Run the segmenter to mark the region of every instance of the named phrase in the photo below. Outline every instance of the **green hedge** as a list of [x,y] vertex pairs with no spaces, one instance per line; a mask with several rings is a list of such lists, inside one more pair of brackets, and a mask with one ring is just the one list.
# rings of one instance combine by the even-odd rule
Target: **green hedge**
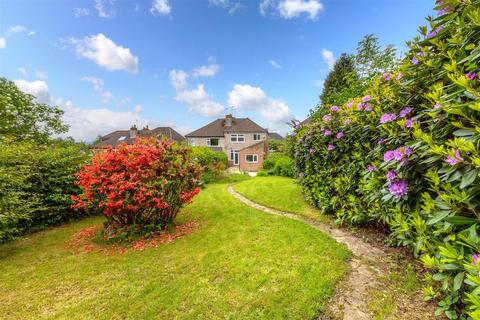
[[480,1],[445,0],[437,6],[438,16],[429,20],[430,26],[420,28],[421,35],[409,43],[410,50],[399,68],[387,70],[371,83],[364,96],[352,100],[342,106],[329,106],[322,109],[324,116],[308,125],[295,128],[291,150],[299,180],[309,200],[326,213],[336,215],[340,222],[352,224],[368,223],[383,224],[391,229],[391,243],[410,246],[429,271],[426,275],[425,295],[427,299],[436,299],[439,303],[438,314],[443,313],[449,318],[480,319],[480,241],[478,235],[480,216],[480,102],[479,68],[480,64]]
[[74,203],[70,200],[70,195],[78,194],[80,190],[74,184],[74,175],[82,164],[88,159],[88,152],[83,145],[65,141],[54,141],[42,146],[31,142],[15,142],[5,139],[0,141],[0,242],[8,241],[24,233],[56,224],[79,217],[82,213],[74,213],[69,206]]
[[294,177],[294,164],[291,158],[287,155],[283,153],[270,153],[267,157],[262,164],[262,170],[257,175],[262,176],[272,175],[290,177]]
[[192,147],[192,157],[203,169],[203,173],[201,178],[203,183],[210,183],[217,180],[222,179],[225,175],[225,170],[228,164],[228,160],[227,155],[223,152],[217,152],[208,147]]

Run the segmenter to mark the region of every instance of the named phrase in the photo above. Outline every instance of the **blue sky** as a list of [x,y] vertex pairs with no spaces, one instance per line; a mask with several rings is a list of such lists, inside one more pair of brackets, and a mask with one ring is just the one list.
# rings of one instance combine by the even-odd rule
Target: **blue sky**
[[71,125],[70,135],[79,140],[91,140],[97,136],[118,129],[125,129],[136,122],[140,125],[170,125],[185,134],[234,109],[234,116],[247,116],[273,131],[285,132],[288,128],[283,124],[293,117],[302,120],[316,103],[321,92],[321,83],[335,59],[343,52],[353,52],[358,41],[366,34],[372,33],[379,37],[382,44],[394,44],[401,52],[406,50],[405,42],[417,35],[417,27],[426,24],[424,18],[432,13],[434,1],[426,0],[204,0],[168,0],[128,1],[98,0],[66,1],[2,0],[0,4],[0,75],[16,82],[20,88],[37,96],[39,100],[58,105],[65,110],[65,121]]

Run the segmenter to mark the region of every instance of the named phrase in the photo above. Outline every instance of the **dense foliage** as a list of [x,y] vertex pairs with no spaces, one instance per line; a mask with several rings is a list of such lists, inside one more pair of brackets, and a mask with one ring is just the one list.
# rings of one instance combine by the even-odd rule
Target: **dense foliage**
[[61,121],[61,117],[63,113],[62,109],[38,102],[34,96],[25,93],[18,89],[14,83],[4,78],[0,78],[0,139],[7,136],[12,137],[18,140],[29,140],[39,142],[46,142],[52,134],[57,134],[66,132],[68,128]]
[[480,196],[479,178],[480,168],[480,85],[479,76],[480,54],[480,1],[445,0],[437,4],[438,17],[428,19],[430,26],[420,28],[421,35],[409,44],[410,50],[400,66],[384,67],[382,73],[371,81],[363,96],[353,99],[342,105],[325,107],[321,117],[307,125],[296,128],[291,150],[300,182],[309,200],[326,213],[335,214],[341,222],[355,224],[368,222],[387,225],[390,229],[392,243],[411,246],[414,252],[431,272],[427,274],[426,298],[439,300],[438,314],[444,312],[448,318],[480,319],[480,242],[478,235]]
[[320,98],[322,105],[343,104],[350,96],[345,92],[349,93],[352,88],[360,80],[354,64],[354,57],[345,53],[344,52],[336,62],[331,72],[327,76],[323,85],[323,89]]
[[260,176],[265,176],[270,175],[290,177],[294,177],[295,173],[293,160],[285,153],[270,153],[267,157],[262,164],[262,170],[257,174]]
[[75,208],[99,208],[107,219],[104,226],[104,233],[106,238],[127,236],[139,234],[147,236],[166,227],[173,222],[182,206],[190,202],[193,197],[200,192],[198,186],[201,173],[200,167],[191,160],[191,153],[188,147],[164,140],[148,139],[137,139],[134,145],[123,144],[114,149],[110,148],[95,155],[92,160],[91,164],[85,165],[77,175],[78,185],[82,188],[83,192],[79,197],[71,196],[76,202]]
[[192,147],[192,156],[193,160],[201,166],[202,170],[201,183],[204,184],[212,182],[224,177],[225,173],[228,163],[228,159],[226,154],[221,151],[217,152],[208,147],[204,146],[197,147]]
[[0,243],[10,240],[26,232],[53,225],[78,217],[84,212],[73,212],[69,206],[74,203],[70,200],[70,194],[78,194],[80,190],[74,184],[74,174],[87,159],[88,155],[84,146],[67,141],[53,141],[48,144],[39,145],[33,142],[25,141],[21,142],[3,139],[0,143]]

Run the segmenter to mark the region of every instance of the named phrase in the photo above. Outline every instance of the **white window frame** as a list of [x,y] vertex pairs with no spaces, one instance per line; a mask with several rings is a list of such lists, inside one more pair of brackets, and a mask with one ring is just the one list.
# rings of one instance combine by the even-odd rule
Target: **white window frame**
[[[235,143],[244,143],[245,141],[245,135],[243,134],[231,134],[230,137],[230,142]],[[242,140],[243,141],[239,141],[240,137]]]
[[[261,134],[257,133],[254,133],[253,136],[253,141],[260,141],[261,139]],[[255,138],[259,137],[258,138],[258,139]]]
[[[258,154],[246,154],[245,157],[245,162],[248,163],[258,163]],[[252,156],[253,157],[253,161],[248,161],[247,157],[249,156]]]
[[238,162],[240,162],[239,159],[239,151],[237,150],[231,149],[230,152],[230,161],[234,163],[234,165],[239,165],[239,163],[235,163],[235,156],[236,154],[238,158]]
[[[207,138],[206,141],[206,145],[210,147],[210,146],[212,147],[216,147],[220,146],[220,138]],[[211,145],[211,139],[216,139],[218,140],[218,144],[216,145]]]

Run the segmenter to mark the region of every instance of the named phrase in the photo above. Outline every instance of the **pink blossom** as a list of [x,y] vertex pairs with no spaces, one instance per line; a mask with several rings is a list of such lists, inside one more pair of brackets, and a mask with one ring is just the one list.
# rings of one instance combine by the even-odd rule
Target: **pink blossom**
[[347,108],[351,108],[353,106],[353,102],[350,102],[347,104]]
[[362,98],[362,102],[367,102],[371,99],[370,95],[367,95]]
[[371,172],[375,170],[375,167],[374,166],[370,164],[370,166],[369,164],[367,168],[369,172]]
[[328,136],[332,135],[332,131],[331,131],[327,129],[325,129],[324,134],[324,136]]
[[448,156],[444,161],[452,166],[457,164],[465,160],[462,158],[460,153],[458,149],[455,150],[455,155],[451,156]]
[[339,110],[338,106],[333,106],[329,109],[333,112],[338,112]]
[[335,149],[335,146],[333,144],[329,144],[327,148],[328,151],[331,151]]
[[332,116],[331,114],[327,114],[322,117],[323,121],[328,123],[329,122],[332,120]]
[[389,75],[387,75],[389,74],[385,72],[384,74],[383,72],[383,76],[382,76],[385,81],[389,81],[390,79]]
[[339,139],[343,138],[344,137],[344,133],[341,131],[337,133],[336,138]]
[[399,80],[402,79],[403,75],[400,71],[397,75],[397,79]]
[[387,180],[390,182],[396,179],[397,177],[397,175],[395,171],[393,170],[389,170],[387,174]]
[[394,181],[390,183],[389,188],[389,192],[397,199],[408,194],[408,185],[406,180],[400,180],[398,181]]
[[385,138],[380,138],[377,143],[379,145],[383,144],[385,142]]
[[412,64],[416,65],[420,62],[419,61],[417,57],[413,57],[411,60]]
[[353,121],[349,118],[346,118],[344,121],[344,124],[349,124]]
[[406,107],[400,111],[399,116],[402,118],[404,118],[413,111],[413,108],[411,107]]
[[442,108],[441,104],[437,103],[434,105],[434,109],[438,109]]
[[470,263],[474,266],[478,266],[478,265],[480,258],[480,254],[476,253],[478,254],[474,254],[472,257],[472,263]]
[[396,120],[397,116],[395,114],[391,113],[384,113],[380,119],[380,123],[383,124],[392,121]]

